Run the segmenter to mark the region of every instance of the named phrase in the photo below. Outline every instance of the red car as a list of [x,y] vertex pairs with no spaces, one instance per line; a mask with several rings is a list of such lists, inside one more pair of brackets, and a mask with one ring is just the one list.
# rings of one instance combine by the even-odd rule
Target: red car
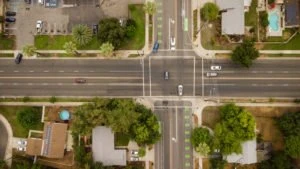
[[86,83],[86,79],[78,78],[76,79],[75,80],[76,83],[80,83],[81,84]]

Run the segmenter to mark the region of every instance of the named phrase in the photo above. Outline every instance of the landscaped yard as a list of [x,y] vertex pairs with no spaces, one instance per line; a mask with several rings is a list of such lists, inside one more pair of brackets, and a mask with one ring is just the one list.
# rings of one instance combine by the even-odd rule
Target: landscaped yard
[[[0,106],[0,114],[1,114],[7,119],[11,126],[13,131],[13,136],[16,137],[22,137],[24,138],[28,136],[28,134],[29,130],[21,126],[17,119],[17,112],[25,108],[26,107],[16,106]],[[43,125],[44,124],[40,123],[34,128],[31,129],[35,130],[43,130]],[[42,116],[42,109],[43,108],[39,107],[39,110],[41,113]]]
[[257,25],[257,14],[256,10],[257,4],[257,0],[252,0],[251,5],[249,9],[249,12],[245,12],[245,26],[251,26],[256,27]]
[[15,37],[13,36],[8,36],[10,37],[6,36],[2,36],[0,33],[0,50],[10,50],[14,49],[14,47]]
[[115,146],[127,146],[129,142],[130,138],[129,139],[129,135],[122,133],[115,133]]
[[134,37],[132,37],[132,39],[124,41],[125,42],[121,45],[120,49],[129,50],[138,50],[143,48],[145,44],[145,13],[143,9],[143,5],[130,4],[129,7],[129,14],[130,18],[134,20],[136,23],[136,30]]
[[[245,107],[245,109],[252,113],[252,114],[255,118],[256,122],[256,126],[257,130],[261,133],[263,141],[270,141],[272,144],[274,149],[277,150],[282,150],[283,148],[283,138],[281,133],[275,123],[276,118],[287,112],[295,112],[300,111],[300,107]],[[202,117],[202,124],[211,128],[214,128],[215,124],[219,121],[220,117],[219,112],[219,107],[207,107],[203,110]]]
[[297,35],[293,37],[294,38],[289,41],[289,42],[285,44],[286,43],[278,44],[266,44],[263,46],[263,50],[300,50],[300,33],[297,34]]
[[[35,45],[38,50],[64,50],[64,48],[63,47],[66,42],[72,41],[72,36],[70,35],[56,35],[52,36],[44,35],[39,35],[35,36]],[[100,43],[95,35],[93,37],[90,43],[89,44],[78,48],[78,50],[99,50],[100,46]]]

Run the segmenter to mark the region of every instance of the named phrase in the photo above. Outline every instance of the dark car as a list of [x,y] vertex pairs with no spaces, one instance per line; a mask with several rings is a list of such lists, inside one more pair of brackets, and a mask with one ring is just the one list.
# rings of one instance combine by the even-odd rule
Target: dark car
[[77,83],[81,83],[80,84],[86,83],[86,79],[80,78],[79,78],[75,79],[76,84]]
[[98,26],[99,25],[95,24],[93,26],[93,34],[97,34],[98,32]]
[[6,14],[6,16],[15,16],[16,14],[17,13],[12,11],[8,11],[4,14]]
[[24,1],[28,4],[31,4],[31,0],[26,0]]
[[156,53],[157,52],[159,48],[159,44],[158,41],[156,41],[153,47],[153,52]]
[[12,23],[16,21],[16,19],[11,17],[7,17],[9,18],[5,18],[6,23],[7,22],[11,22]]
[[20,64],[22,60],[23,55],[20,53],[18,53],[15,59],[15,63],[18,64]]

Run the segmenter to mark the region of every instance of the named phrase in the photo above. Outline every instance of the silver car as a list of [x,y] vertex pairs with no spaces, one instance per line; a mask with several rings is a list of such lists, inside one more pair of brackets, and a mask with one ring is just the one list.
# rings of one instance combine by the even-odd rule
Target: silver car
[[213,65],[209,68],[211,68],[211,70],[219,70],[220,71],[221,70],[221,66],[217,65]]
[[215,72],[207,72],[206,75],[208,77],[216,77],[218,74]]
[[183,95],[183,85],[178,85],[178,95],[181,96]]

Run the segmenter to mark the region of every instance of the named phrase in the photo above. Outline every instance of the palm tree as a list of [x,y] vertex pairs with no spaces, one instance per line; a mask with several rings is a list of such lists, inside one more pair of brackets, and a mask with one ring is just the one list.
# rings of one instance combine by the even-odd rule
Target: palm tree
[[107,42],[108,43],[103,43],[100,47],[100,49],[101,53],[105,56],[111,56],[113,54],[114,48],[114,47],[111,43]]
[[156,8],[157,10],[156,5],[156,3],[152,2],[150,2],[148,1],[145,5],[144,3],[144,8],[145,12],[151,15],[155,14],[156,12]]
[[77,49],[76,44],[71,41],[67,42],[66,42],[63,47],[65,50],[67,54],[67,55],[72,56],[73,55],[77,55],[78,53],[77,54]]
[[89,43],[92,39],[92,33],[91,29],[88,26],[80,24],[73,27],[72,32],[73,39],[79,46],[83,46]]
[[31,45],[27,45],[23,47],[22,52],[23,50],[24,55],[31,56],[32,56],[37,53],[36,50],[37,50],[35,46]]

